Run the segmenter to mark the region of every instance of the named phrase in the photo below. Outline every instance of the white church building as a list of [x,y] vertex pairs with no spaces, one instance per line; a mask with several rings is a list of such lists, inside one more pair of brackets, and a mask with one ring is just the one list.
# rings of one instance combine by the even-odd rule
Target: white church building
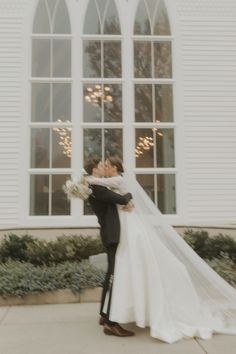
[[88,206],[78,199],[69,202],[62,190],[62,186],[71,174],[80,174],[85,158],[95,155],[102,157],[117,155],[123,159],[125,168],[132,172],[149,196],[172,225],[236,225],[236,0],[0,0],[0,229],[90,227],[98,225]]

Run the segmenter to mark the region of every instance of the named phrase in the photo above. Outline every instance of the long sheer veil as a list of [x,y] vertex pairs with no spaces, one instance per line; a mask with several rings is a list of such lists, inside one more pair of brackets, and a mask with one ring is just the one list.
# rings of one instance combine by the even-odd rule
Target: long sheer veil
[[186,268],[201,302],[205,308],[222,319],[224,324],[224,333],[236,334],[236,290],[221,277],[196,253],[192,249],[163,217],[161,213],[150,199],[132,174],[125,173],[124,179],[129,191],[132,193],[136,211],[145,224],[146,228],[152,232],[154,231],[156,235],[160,240]]

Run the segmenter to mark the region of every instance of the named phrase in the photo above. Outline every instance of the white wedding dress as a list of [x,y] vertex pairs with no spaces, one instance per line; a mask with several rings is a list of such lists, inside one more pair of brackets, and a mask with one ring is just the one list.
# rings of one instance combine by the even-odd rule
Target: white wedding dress
[[236,290],[207,265],[178,234],[172,227],[165,222],[162,215],[133,177],[125,179],[121,176],[109,178],[98,178],[90,177],[89,183],[104,185],[121,194],[129,191],[133,194],[135,209],[131,212],[124,211],[118,206],[121,226],[120,242],[117,251],[116,256],[111,308],[110,313],[110,319],[122,323],[135,322],[138,327],[150,327],[150,335],[168,343],[172,343],[186,337],[198,337],[204,339],[209,339],[215,333],[236,334]]

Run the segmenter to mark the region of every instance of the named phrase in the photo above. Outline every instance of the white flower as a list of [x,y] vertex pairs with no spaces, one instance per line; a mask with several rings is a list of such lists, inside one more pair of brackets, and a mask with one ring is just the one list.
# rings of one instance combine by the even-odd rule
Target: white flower
[[92,192],[92,191],[87,184],[86,184],[83,179],[83,183],[79,181],[80,180],[76,177],[72,176],[70,180],[67,180],[63,186],[62,187],[63,191],[67,194],[68,199],[75,198],[79,198],[83,200],[87,200]]

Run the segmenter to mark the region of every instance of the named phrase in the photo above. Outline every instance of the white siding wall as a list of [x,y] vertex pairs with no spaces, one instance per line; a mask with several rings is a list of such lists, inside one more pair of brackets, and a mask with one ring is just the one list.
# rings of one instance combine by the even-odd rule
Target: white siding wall
[[183,80],[182,85],[183,92],[182,99],[183,107],[182,111],[183,117],[183,153],[185,209],[185,218],[187,222],[212,223],[236,223],[236,1],[230,0],[179,0],[176,5],[177,9],[180,34],[179,60],[182,65]]
[[[179,216],[172,221],[177,224],[216,224],[236,223],[236,30],[236,0],[166,0],[170,15],[174,38],[174,64],[176,75],[176,101],[178,184],[178,198]],[[34,225],[26,215],[24,221],[18,216],[25,213],[27,202],[24,191],[20,192],[19,186],[27,185],[27,163],[21,164],[25,155],[28,159],[29,145],[22,148],[22,127],[27,128],[29,106],[27,69],[30,65],[29,24],[32,20],[29,17],[36,0],[0,0],[0,228],[9,227],[25,227]],[[53,226],[46,218],[40,222],[42,227]],[[135,5],[136,0],[123,0],[123,4]],[[84,0],[69,0],[73,6]]]
[[21,113],[22,73],[22,65],[23,29],[24,22],[23,13],[25,1],[17,0],[0,0],[0,227],[17,225],[19,208],[18,200],[19,196],[19,187],[20,167],[19,163],[20,145],[20,125],[23,118]]

